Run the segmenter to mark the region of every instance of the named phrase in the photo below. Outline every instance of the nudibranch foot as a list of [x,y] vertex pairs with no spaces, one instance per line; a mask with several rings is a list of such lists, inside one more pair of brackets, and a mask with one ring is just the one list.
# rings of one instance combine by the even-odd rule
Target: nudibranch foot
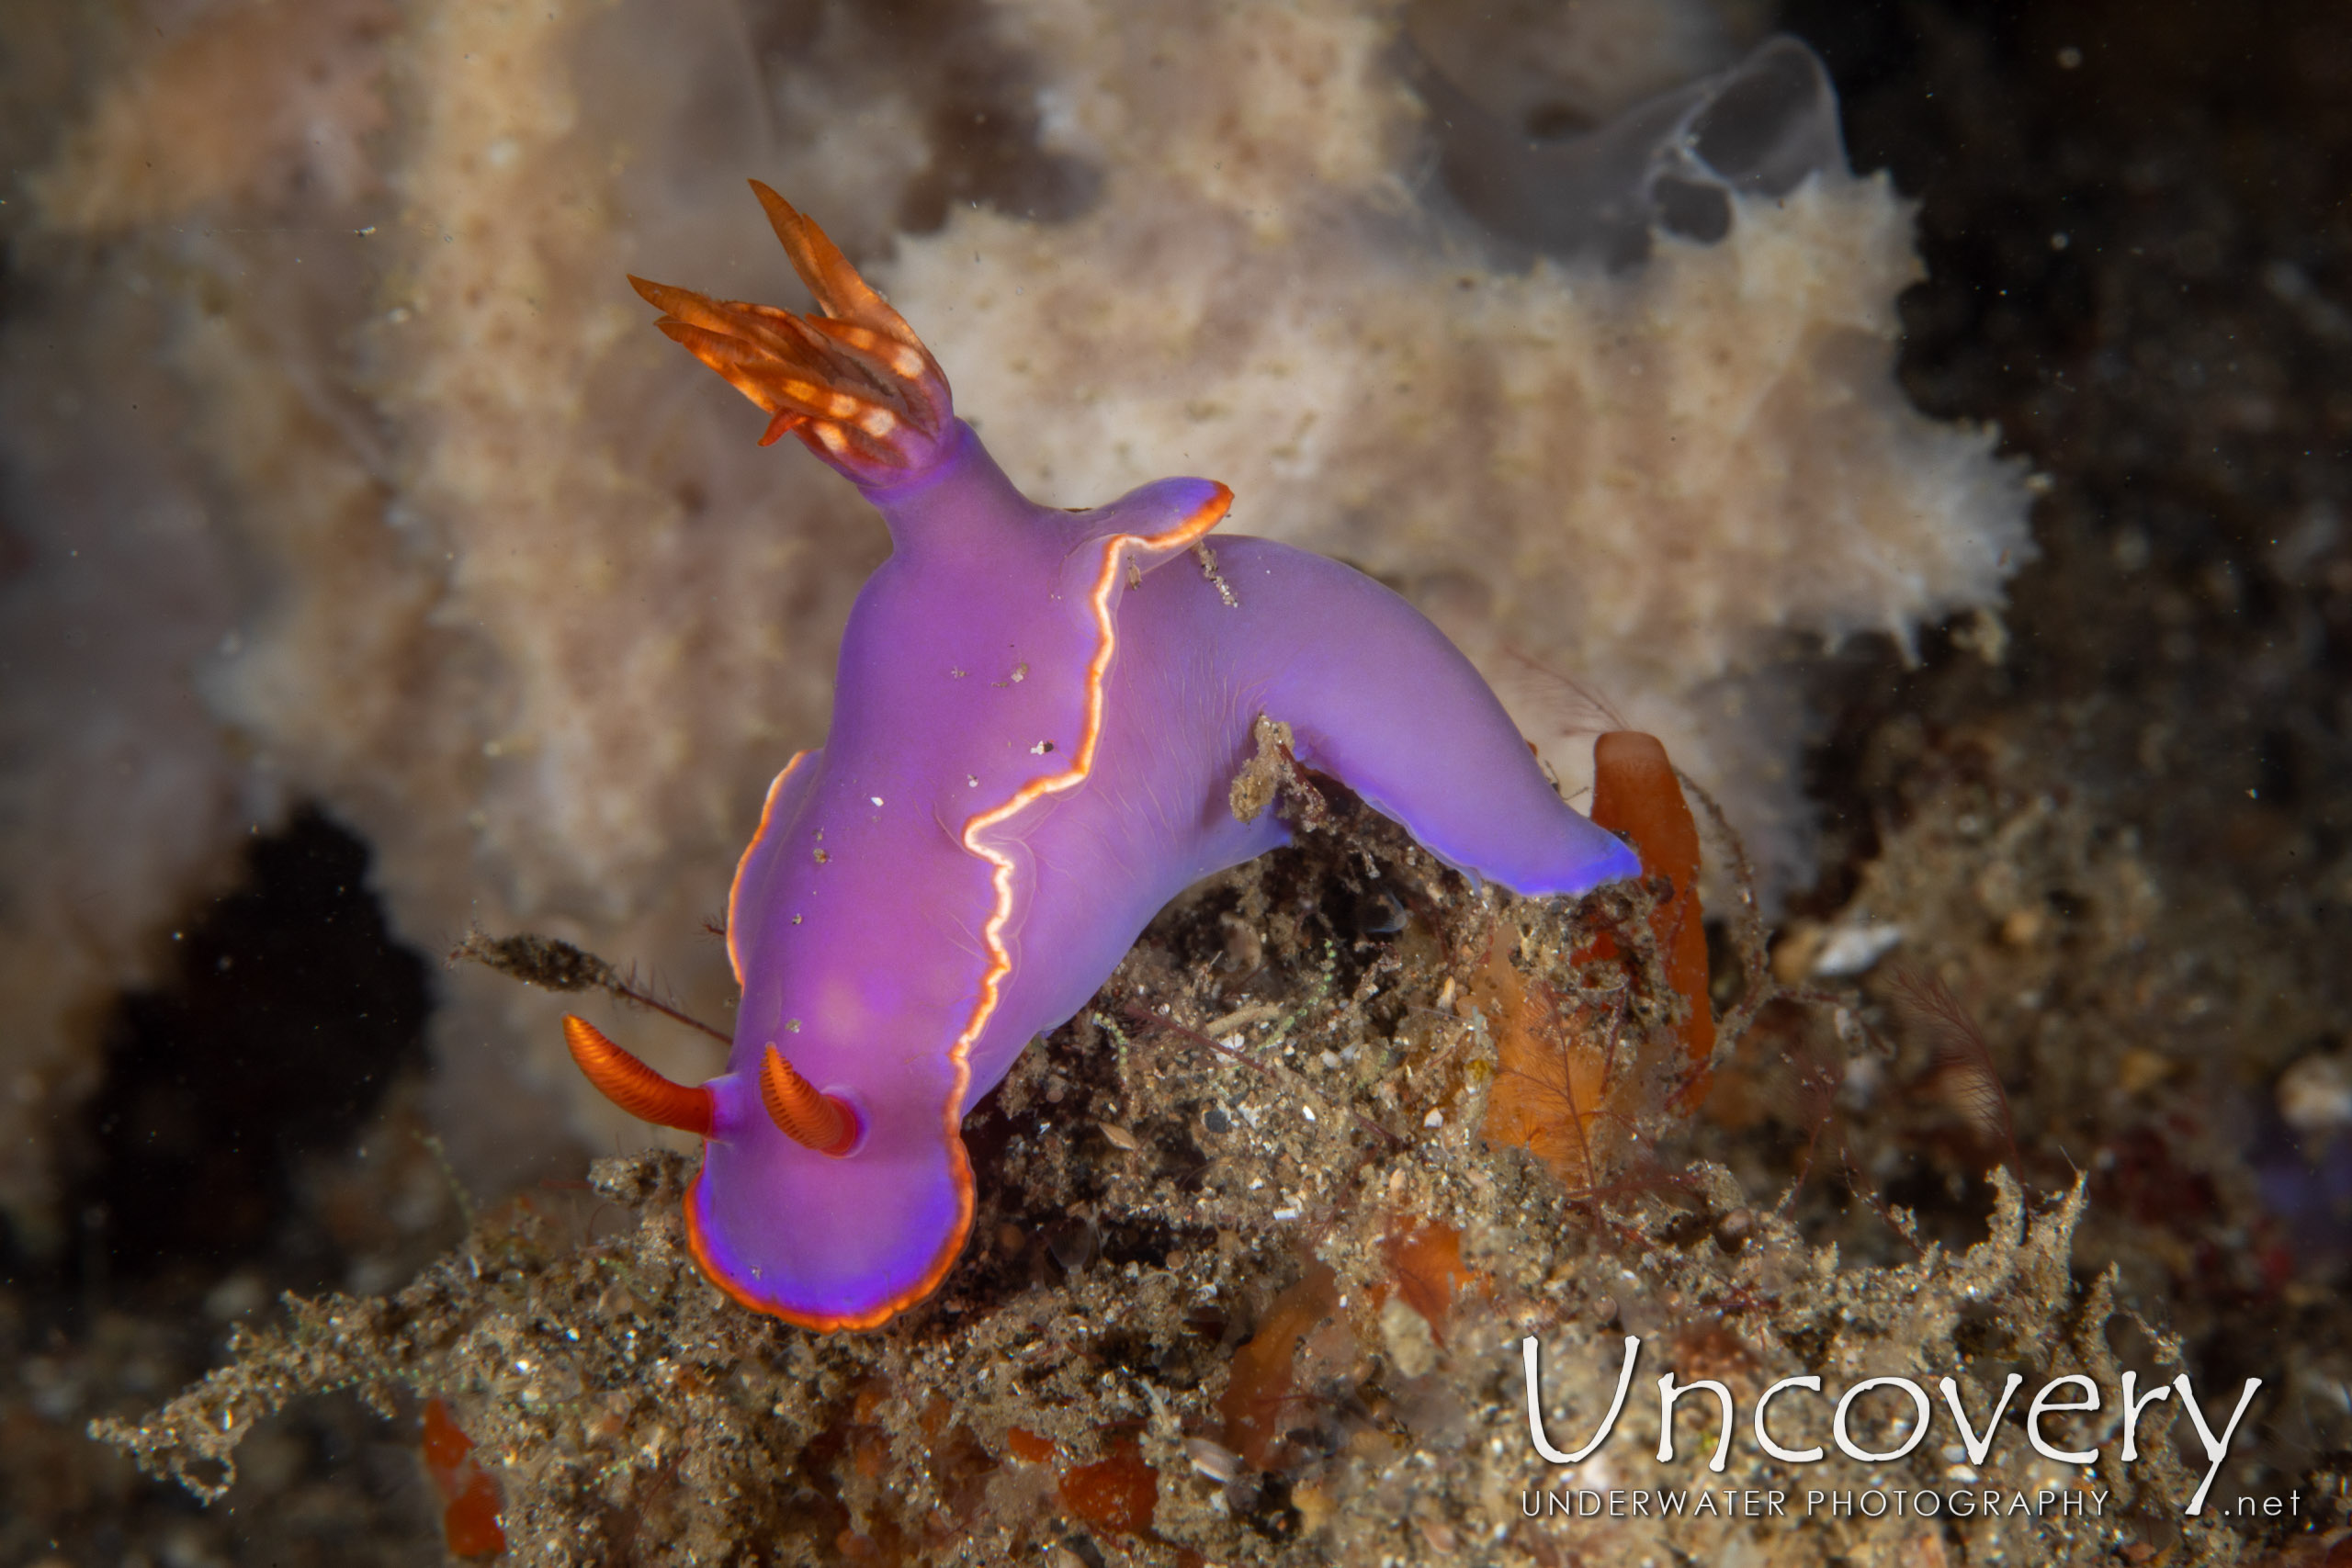
[[622,1110],[648,1122],[708,1137],[716,1122],[715,1099],[709,1088],[681,1085],[664,1077],[576,1015],[567,1015],[563,1021],[567,1045],[575,1063],[593,1086]]

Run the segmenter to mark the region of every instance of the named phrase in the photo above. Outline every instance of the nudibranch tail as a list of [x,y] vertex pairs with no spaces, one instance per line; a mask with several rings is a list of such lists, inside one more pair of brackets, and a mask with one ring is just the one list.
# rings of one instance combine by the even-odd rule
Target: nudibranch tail
[[777,1128],[795,1142],[815,1153],[837,1157],[847,1154],[856,1145],[861,1129],[855,1111],[840,1099],[819,1091],[769,1043],[762,1065],[760,1083],[762,1101]]
[[656,324],[772,417],[761,446],[792,433],[833,467],[865,486],[898,482],[923,470],[943,453],[953,423],[952,397],[941,368],[907,323],[865,280],[820,228],[763,183],[751,183],[792,264],[822,313],[807,317],[772,306],[717,299],[698,292],[630,276],[639,295],[666,313]]
[[567,1015],[563,1021],[566,1042],[574,1062],[592,1085],[621,1109],[643,1121],[707,1137],[710,1135],[715,1120],[714,1097],[707,1086],[689,1087],[673,1082],[650,1067],[577,1016]]

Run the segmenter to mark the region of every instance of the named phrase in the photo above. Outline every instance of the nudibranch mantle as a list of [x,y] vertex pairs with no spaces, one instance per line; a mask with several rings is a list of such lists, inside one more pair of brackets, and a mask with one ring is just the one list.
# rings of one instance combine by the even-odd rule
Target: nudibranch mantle
[[1263,715],[1289,724],[1299,762],[1339,779],[1451,864],[1526,894],[1577,894],[1640,870],[1633,851],[1562,803],[1484,680],[1438,630],[1396,595],[1341,564],[1261,539],[1220,536],[1213,564],[1193,548],[1227,513],[1231,492],[1207,479],[1162,479],[1091,512],[1057,512],[1025,499],[953,412],[944,377],[913,334],[806,218],[753,185],[822,314],[807,317],[639,282],[675,337],[773,416],[766,441],[789,432],[857,485],[888,522],[894,551],[861,592],[842,637],[830,735],[778,775],[730,893],[727,940],[742,992],[728,1072],[697,1089],[665,1083],[579,1021],[568,1021],[575,1057],[598,1085],[638,1113],[705,1134],[705,1160],[685,1203],[691,1248],[707,1275],[743,1304],[813,1329],[872,1327],[932,1292],[951,1268],[971,1228],[975,1194],[960,1123],[1034,1037],[1077,1013],[1163,904],[1191,883],[1288,840],[1275,813],[1239,821],[1227,795]]

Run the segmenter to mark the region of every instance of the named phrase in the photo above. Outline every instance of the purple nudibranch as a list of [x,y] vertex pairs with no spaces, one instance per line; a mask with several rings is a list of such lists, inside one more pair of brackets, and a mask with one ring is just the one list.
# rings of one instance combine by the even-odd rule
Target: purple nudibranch
[[1191,549],[1227,512],[1231,491],[1204,479],[1161,479],[1094,511],[1058,512],[1025,499],[953,412],[947,382],[927,349],[812,223],[756,181],[753,188],[821,313],[807,317],[631,279],[665,314],[658,324],[773,416],[763,445],[789,432],[858,487],[888,522],[894,551],[862,590],[842,637],[831,730],[822,750],[797,755],[776,779],[729,896],[727,941],[742,993],[728,1072],[696,1089],[667,1082],[579,1020],[566,1021],[574,1059],[624,1109],[707,1139],[685,1210],[692,1251],[711,1280],[747,1306],[817,1330],[873,1327],[931,1293],[950,1269],[971,1228],[975,1192],[960,1124],[1032,1038],[1076,1014],[1165,902],[1194,881],[1288,841],[1275,812],[1238,820],[1228,800],[1261,715],[1289,725],[1298,762],[1339,779],[1451,865],[1528,895],[1577,894],[1640,871],[1634,852],[1562,802],[1486,682],[1442,634],[1398,596],[1340,563],[1259,538],[1224,536],[1211,568]]

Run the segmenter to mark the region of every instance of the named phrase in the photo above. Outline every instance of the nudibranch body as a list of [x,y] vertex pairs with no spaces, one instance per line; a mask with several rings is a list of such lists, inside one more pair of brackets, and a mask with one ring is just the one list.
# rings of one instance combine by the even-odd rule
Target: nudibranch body
[[1340,780],[1449,863],[1525,894],[1577,894],[1640,869],[1632,850],[1563,804],[1485,682],[1438,630],[1397,596],[1340,563],[1261,539],[1222,536],[1213,558],[1193,547],[1227,513],[1231,492],[1206,479],[1163,479],[1091,512],[1057,512],[1023,498],[953,411],[944,377],[912,333],[808,220],[756,181],[753,186],[821,314],[806,317],[638,281],[664,316],[659,324],[773,416],[764,442],[790,432],[858,487],[888,522],[894,552],[862,591],[842,638],[831,728],[822,750],[796,756],[776,780],[730,893],[727,938],[742,994],[728,1072],[695,1089],[663,1081],[577,1019],[566,1021],[575,1058],[604,1091],[637,1114],[706,1135],[704,1165],[685,1201],[690,1242],[706,1273],[743,1304],[814,1329],[874,1326],[934,1290],[967,1238],[975,1201],[960,1123],[1033,1037],[1076,1014],[1164,903],[1193,881],[1287,841],[1275,813],[1239,820],[1228,801],[1261,716],[1288,724],[1299,762]]

